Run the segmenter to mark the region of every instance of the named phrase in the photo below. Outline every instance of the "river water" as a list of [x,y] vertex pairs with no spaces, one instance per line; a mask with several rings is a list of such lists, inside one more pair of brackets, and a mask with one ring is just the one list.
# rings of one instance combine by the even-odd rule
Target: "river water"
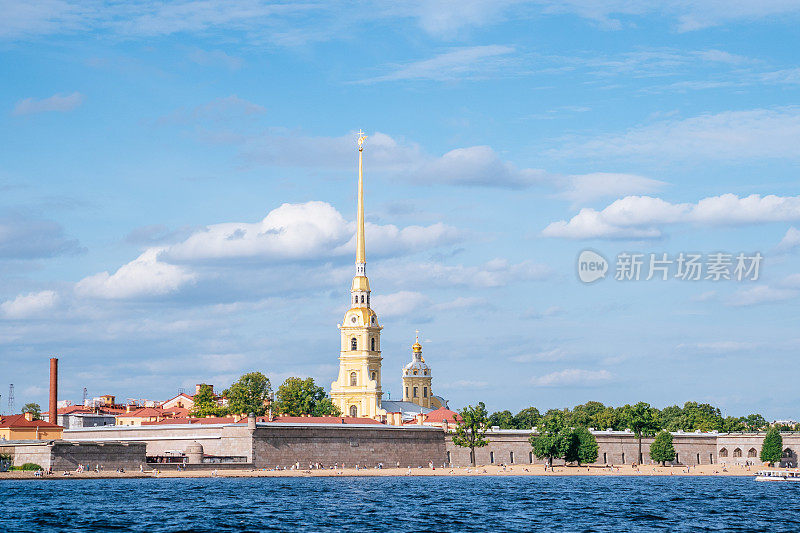
[[667,531],[800,531],[800,483],[757,483],[751,478],[725,477],[408,477],[310,478],[236,478],[71,480],[0,480],[0,532],[83,532],[128,531],[135,532],[304,531],[323,532],[346,531],[576,531],[588,532]]

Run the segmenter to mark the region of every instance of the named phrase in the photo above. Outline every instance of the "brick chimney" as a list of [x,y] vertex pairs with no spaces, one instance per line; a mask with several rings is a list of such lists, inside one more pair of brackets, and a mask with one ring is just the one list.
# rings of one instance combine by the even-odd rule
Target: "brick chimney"
[[29,421],[33,421],[33,413],[29,412],[25,412],[23,416],[24,416],[25,420]]
[[49,402],[49,422],[57,425],[57,406],[58,384],[58,358],[50,358],[50,379]]

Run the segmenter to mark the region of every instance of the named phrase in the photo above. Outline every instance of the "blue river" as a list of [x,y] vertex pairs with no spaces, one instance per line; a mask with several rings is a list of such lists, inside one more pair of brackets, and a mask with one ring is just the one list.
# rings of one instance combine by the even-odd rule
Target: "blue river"
[[743,531],[800,532],[800,483],[756,483],[752,478],[654,477],[411,477],[337,478],[241,478],[65,480],[0,480],[0,532],[87,532],[126,531],[135,532],[306,531],[318,532],[351,531],[566,531],[597,532],[658,531]]

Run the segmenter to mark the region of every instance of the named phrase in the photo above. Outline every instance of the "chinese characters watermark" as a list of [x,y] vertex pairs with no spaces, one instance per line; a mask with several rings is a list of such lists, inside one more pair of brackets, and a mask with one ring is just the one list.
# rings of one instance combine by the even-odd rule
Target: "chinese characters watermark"
[[[737,254],[717,252],[707,254],[682,252],[671,256],[667,253],[650,253],[622,252],[617,255],[614,271],[614,279],[618,281],[660,280],[665,281],[672,279],[687,281],[755,281],[759,279],[763,257],[760,252],[748,253],[741,252]],[[584,250],[578,257],[578,278],[585,283],[591,283],[605,277],[609,267],[608,261],[600,254],[591,250]]]

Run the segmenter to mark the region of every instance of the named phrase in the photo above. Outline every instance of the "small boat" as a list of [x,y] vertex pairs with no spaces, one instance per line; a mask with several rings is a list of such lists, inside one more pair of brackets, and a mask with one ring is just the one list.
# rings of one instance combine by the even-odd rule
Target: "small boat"
[[789,471],[767,470],[756,472],[755,477],[756,481],[787,481],[800,482],[800,471]]

